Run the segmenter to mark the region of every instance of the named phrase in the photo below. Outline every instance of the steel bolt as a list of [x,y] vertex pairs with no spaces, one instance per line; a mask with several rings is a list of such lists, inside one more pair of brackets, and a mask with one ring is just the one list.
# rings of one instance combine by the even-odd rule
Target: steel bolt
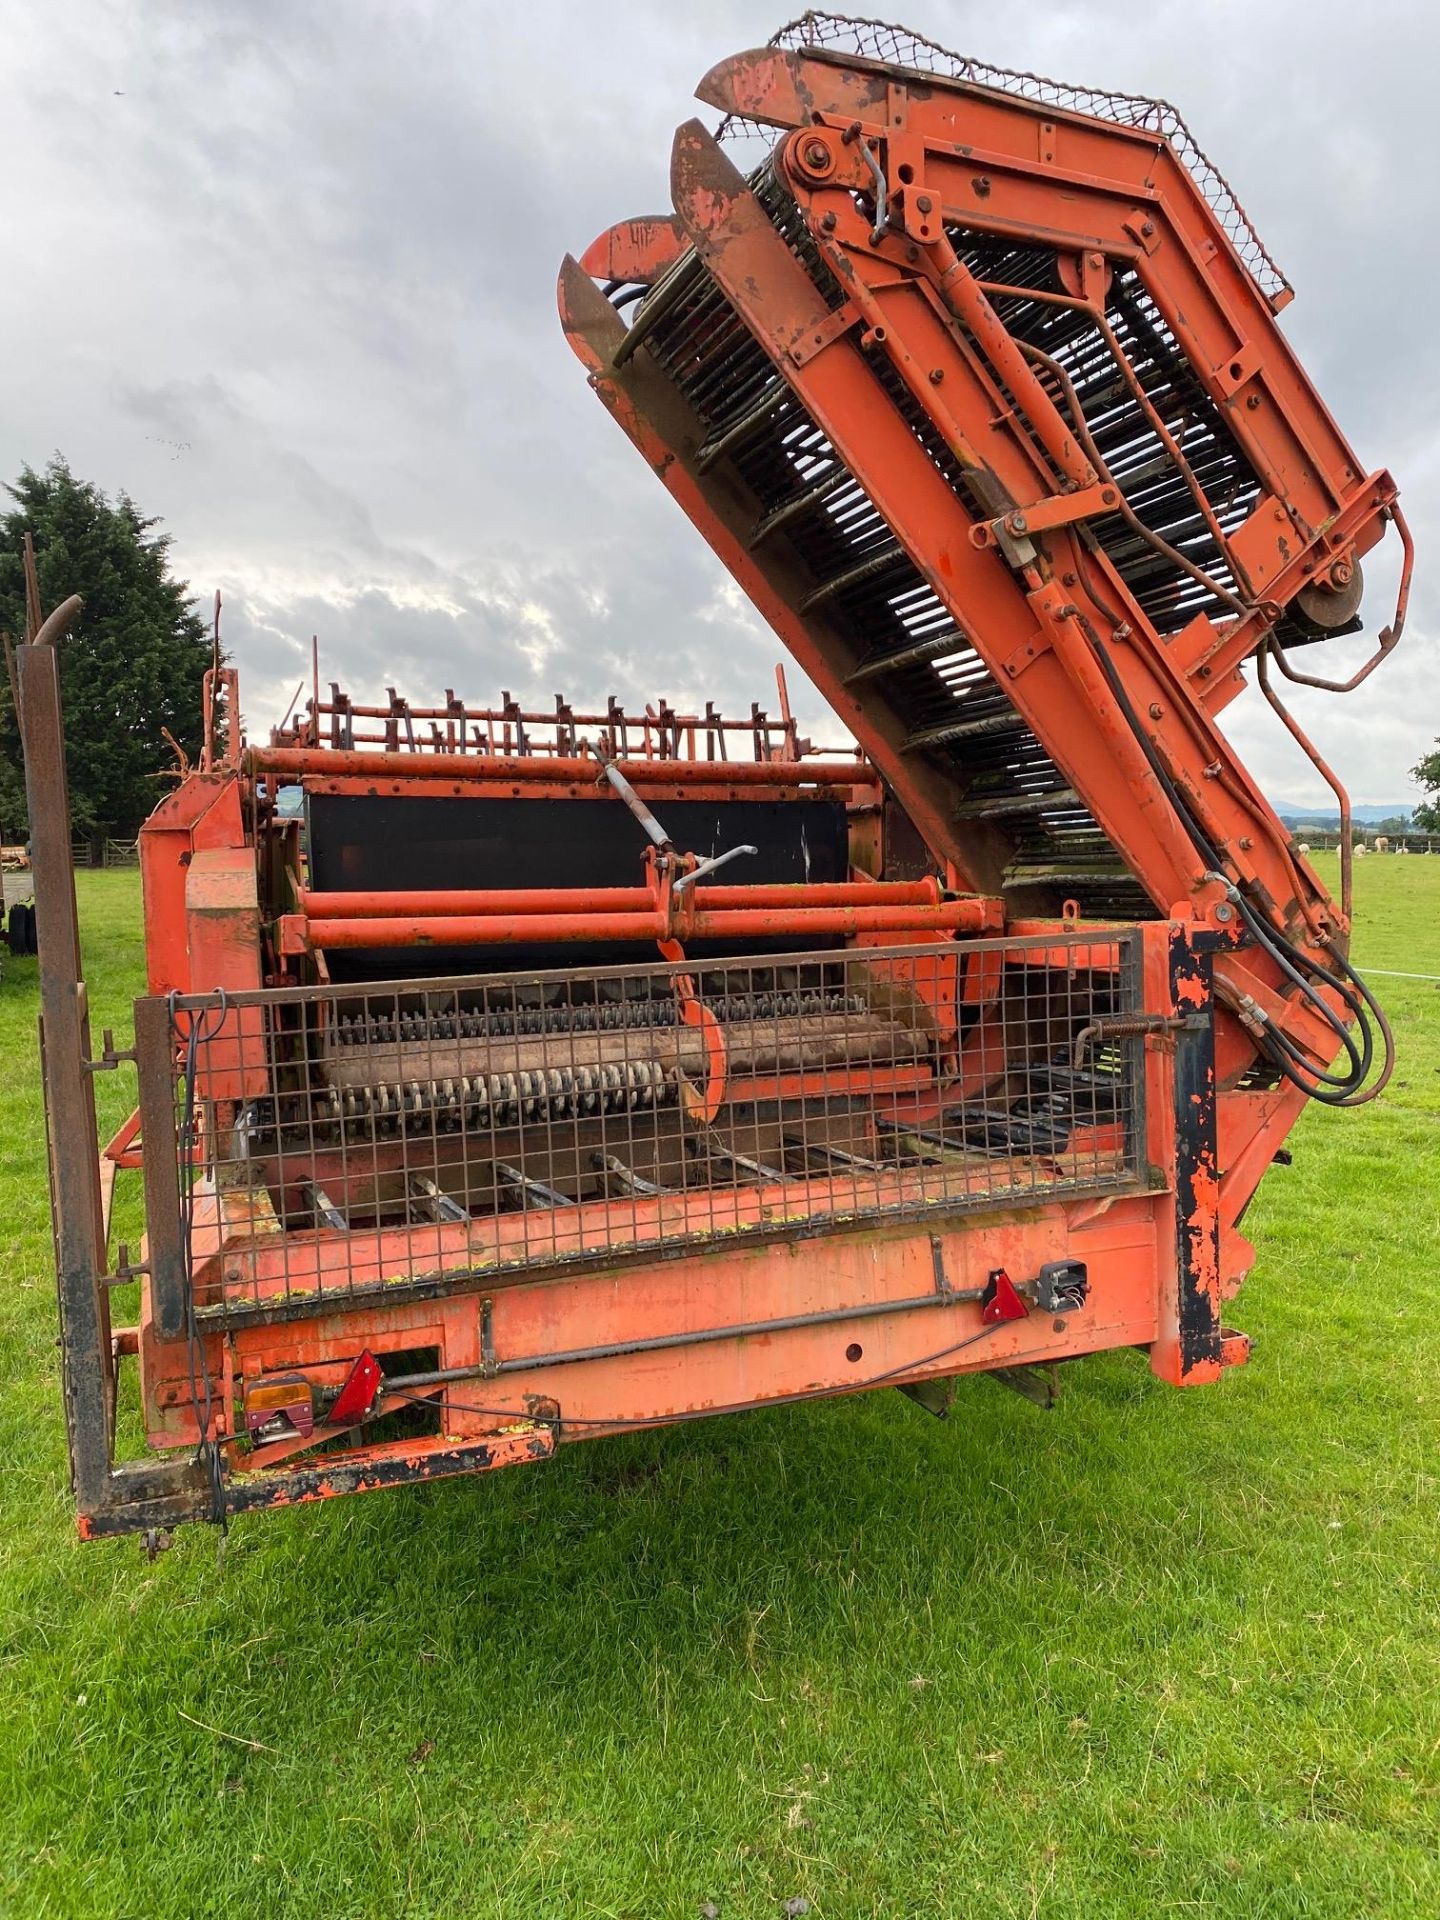
[[933,201],[930,195],[919,195],[917,199],[917,209],[922,214],[929,214],[933,207]]
[[944,379],[944,369],[937,367],[930,370],[928,376],[929,382],[933,385],[939,385]]
[[1164,709],[1159,702],[1151,702],[1148,709],[1149,717],[1153,720],[1158,721],[1163,718]]
[[804,146],[803,157],[806,165],[816,170],[826,168],[830,158],[828,146],[823,140],[812,139]]
[[1142,223],[1141,233],[1146,237],[1153,237],[1155,230],[1154,223],[1148,220]]
[[827,212],[822,217],[821,226],[827,232],[833,232],[837,225],[837,218],[834,212]]
[[1220,902],[1214,909],[1216,920],[1224,923],[1229,921],[1232,917],[1232,910],[1228,903]]

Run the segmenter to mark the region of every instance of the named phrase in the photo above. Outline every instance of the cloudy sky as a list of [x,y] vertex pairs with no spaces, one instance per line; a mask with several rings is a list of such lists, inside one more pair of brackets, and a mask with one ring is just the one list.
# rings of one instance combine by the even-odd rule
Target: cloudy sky
[[[357,691],[574,699],[769,701],[778,646],[588,392],[554,317],[557,264],[619,217],[665,208],[670,136],[714,60],[767,38],[784,16],[773,0],[617,0],[616,4],[279,0],[0,0],[0,167],[6,180],[0,476],[61,450],[79,475],[130,494],[174,532],[177,566],[205,599],[219,586],[252,730],[278,720],[320,634],[323,666]],[[1440,190],[1432,9],[1395,0],[1119,0],[1006,9],[903,0],[907,25],[993,62],[1172,99],[1226,174],[1298,293],[1284,324],[1363,461],[1398,475],[1423,558],[1403,649],[1354,697],[1302,697],[1296,707],[1364,802],[1411,797],[1406,770],[1440,731],[1439,600],[1425,557],[1440,549],[1440,355],[1434,347]],[[1228,724],[1276,799],[1303,805],[1329,796],[1264,711],[1246,699]],[[1387,618],[1394,573],[1375,565],[1366,607],[1372,630]],[[1344,678],[1371,645],[1359,637],[1330,646],[1327,667]],[[817,737],[835,737],[812,694],[801,710]]]

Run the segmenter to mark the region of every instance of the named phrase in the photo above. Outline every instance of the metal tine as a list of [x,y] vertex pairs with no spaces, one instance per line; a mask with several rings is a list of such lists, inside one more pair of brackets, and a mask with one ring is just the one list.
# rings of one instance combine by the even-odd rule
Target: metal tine
[[829,1145],[810,1142],[786,1142],[787,1150],[798,1153],[807,1158],[820,1160],[833,1166],[869,1172],[881,1172],[885,1170],[881,1162],[847,1152]]
[[900,566],[914,566],[904,548],[892,537],[888,543],[850,568],[819,584],[803,597],[800,603],[800,611],[804,613],[834,598],[847,589],[871,580],[883,573]]
[[616,366],[623,365],[694,286],[698,282],[710,284],[697,259],[683,257],[655,284],[618,347],[614,357]]
[[439,1187],[433,1180],[422,1174],[411,1174],[409,1184],[411,1197],[430,1219],[438,1223],[450,1223],[469,1222],[469,1213],[455,1201],[451,1195]]
[[349,1232],[350,1226],[347,1218],[318,1184],[312,1182],[304,1184],[302,1189],[319,1224],[332,1229]]
[[644,1196],[657,1196],[678,1190],[641,1177],[617,1155],[597,1152],[592,1156],[592,1165],[615,1180],[626,1193]]
[[786,1181],[792,1177],[783,1170],[775,1168],[728,1147],[710,1129],[702,1129],[696,1139],[697,1151],[702,1144],[707,1160],[738,1169],[749,1175],[757,1182]]
[[528,1209],[532,1199],[537,1206],[547,1208],[570,1207],[576,1204],[570,1197],[547,1185],[526,1175],[521,1169],[498,1159],[493,1164],[496,1173],[506,1185],[518,1189],[524,1206]]

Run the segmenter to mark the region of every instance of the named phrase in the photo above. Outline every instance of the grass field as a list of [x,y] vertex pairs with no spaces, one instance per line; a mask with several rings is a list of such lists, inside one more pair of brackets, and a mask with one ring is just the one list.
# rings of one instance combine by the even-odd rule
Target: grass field
[[[1157,1384],[1134,1353],[1084,1363],[1050,1416],[977,1378],[944,1426],[890,1392],[577,1446],[545,1466],[240,1521],[227,1537],[192,1528],[152,1567],[134,1543],[77,1544],[64,1474],[31,963],[18,962],[0,989],[0,1912],[24,1916],[609,1917],[814,1916],[1433,1915],[1440,1911],[1440,1603],[1436,1376],[1440,1366],[1440,986],[1376,977],[1399,1033],[1401,1066],[1382,1101],[1353,1115],[1310,1111],[1247,1220],[1260,1260],[1232,1315],[1258,1341],[1252,1363],[1217,1387],[1180,1395]],[[1440,859],[1369,859],[1358,871],[1360,964],[1440,976]],[[135,877],[81,876],[94,1022],[121,1028],[141,974]],[[101,1076],[106,1119],[119,1119],[133,1088]]]

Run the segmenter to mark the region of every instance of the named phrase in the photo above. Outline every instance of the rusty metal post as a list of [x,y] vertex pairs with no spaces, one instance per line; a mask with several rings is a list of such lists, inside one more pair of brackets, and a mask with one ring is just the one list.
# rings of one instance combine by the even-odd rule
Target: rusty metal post
[[60,1318],[64,1392],[73,1488],[81,1511],[91,1512],[105,1505],[110,1474],[114,1395],[100,1179],[86,993],[81,967],[78,915],[71,862],[68,799],[57,657],[52,645],[31,643],[17,649],[16,663],[22,706],[27,802],[30,825],[41,994],[41,1045]]

